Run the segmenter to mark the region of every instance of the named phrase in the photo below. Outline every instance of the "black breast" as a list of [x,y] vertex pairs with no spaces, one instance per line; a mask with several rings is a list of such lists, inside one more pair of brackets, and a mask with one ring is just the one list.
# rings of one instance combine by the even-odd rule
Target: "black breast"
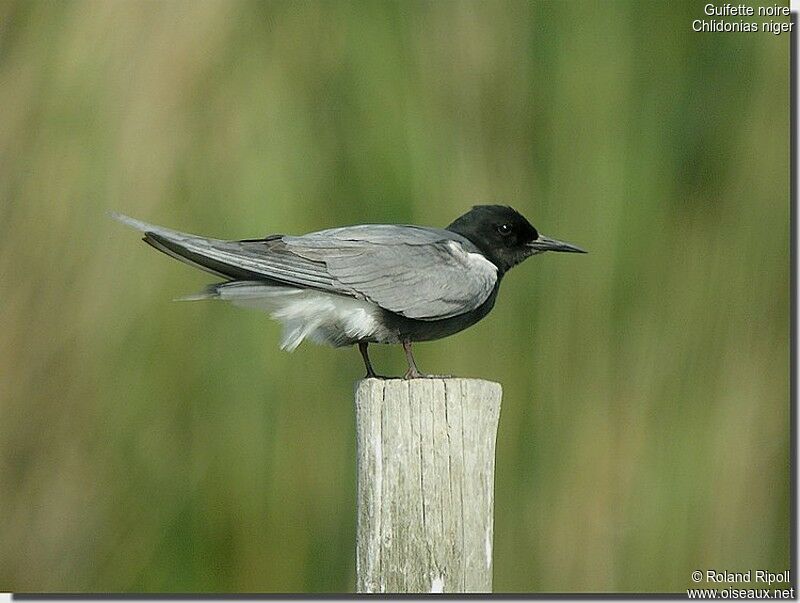
[[461,331],[473,325],[486,316],[493,307],[499,290],[499,280],[492,292],[483,304],[470,312],[442,320],[428,321],[407,318],[388,311],[383,311],[383,322],[391,330],[397,333],[400,341],[429,341],[446,337]]

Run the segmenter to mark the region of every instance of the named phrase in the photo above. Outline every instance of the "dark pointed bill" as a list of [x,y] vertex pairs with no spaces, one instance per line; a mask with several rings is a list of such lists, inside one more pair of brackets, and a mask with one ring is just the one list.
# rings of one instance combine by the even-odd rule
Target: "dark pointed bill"
[[527,244],[537,252],[553,251],[560,252],[583,253],[587,253],[585,250],[572,244],[547,237],[543,235],[539,235],[537,239]]

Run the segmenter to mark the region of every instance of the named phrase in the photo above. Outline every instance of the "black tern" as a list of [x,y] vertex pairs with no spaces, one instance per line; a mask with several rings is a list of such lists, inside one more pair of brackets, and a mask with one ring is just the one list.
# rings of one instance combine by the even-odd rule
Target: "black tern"
[[531,256],[548,251],[586,253],[582,248],[540,234],[523,216],[509,206],[478,205],[443,229],[408,225],[367,224],[329,229],[298,236],[276,234],[257,239],[223,240],[192,235],[156,226],[119,214],[112,214],[116,219],[143,232],[145,242],[165,254],[225,279],[184,300],[221,299],[240,306],[265,310],[283,325],[282,349],[292,351],[305,339],[338,347],[358,344],[366,369],[366,378],[377,377],[368,355],[369,343],[402,344],[408,364],[405,379],[429,377],[418,370],[411,351],[412,342],[437,340],[468,328],[486,316],[494,305],[501,280],[507,271]]

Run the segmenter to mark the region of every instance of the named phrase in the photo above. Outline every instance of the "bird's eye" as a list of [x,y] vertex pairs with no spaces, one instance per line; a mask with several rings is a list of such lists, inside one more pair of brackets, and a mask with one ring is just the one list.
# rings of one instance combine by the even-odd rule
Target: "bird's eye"
[[512,227],[509,223],[504,223],[497,226],[497,229],[500,234],[505,236],[510,234],[512,231]]

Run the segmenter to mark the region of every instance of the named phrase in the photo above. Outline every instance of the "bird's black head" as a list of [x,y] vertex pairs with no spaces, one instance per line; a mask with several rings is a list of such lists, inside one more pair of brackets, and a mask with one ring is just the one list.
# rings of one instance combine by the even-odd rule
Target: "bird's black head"
[[478,205],[449,225],[447,229],[463,236],[471,241],[502,273],[533,255],[547,251],[555,251],[585,253],[585,251],[573,245],[540,235],[528,220],[511,207],[496,205]]

